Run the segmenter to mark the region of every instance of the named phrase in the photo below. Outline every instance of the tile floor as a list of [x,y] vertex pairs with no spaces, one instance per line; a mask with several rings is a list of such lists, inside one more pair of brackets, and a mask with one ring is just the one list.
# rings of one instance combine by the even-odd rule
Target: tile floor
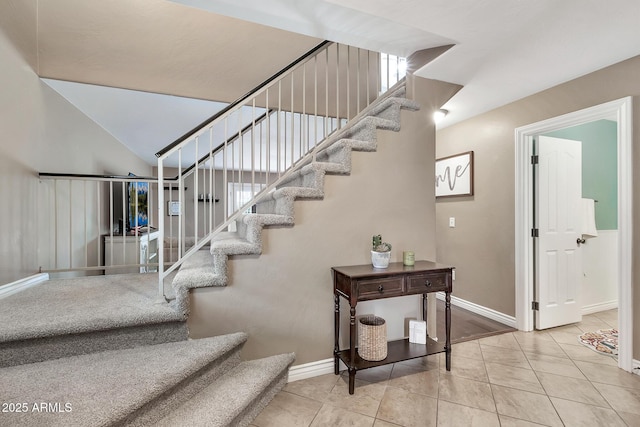
[[258,427],[321,426],[387,427],[400,426],[563,426],[640,426],[640,376],[627,373],[617,368],[617,360],[597,353],[577,343],[577,336],[583,332],[617,326],[617,309],[585,316],[581,323],[540,332],[512,332],[453,345],[451,372],[445,371],[444,354],[430,356],[358,372],[356,379],[356,393],[348,395],[348,377],[343,373],[340,377],[331,374],[289,383],[260,414],[251,425]]

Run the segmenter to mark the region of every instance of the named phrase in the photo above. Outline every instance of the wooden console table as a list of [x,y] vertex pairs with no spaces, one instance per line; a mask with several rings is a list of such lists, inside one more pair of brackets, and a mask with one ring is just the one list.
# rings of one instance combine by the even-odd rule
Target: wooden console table
[[[349,374],[349,393],[354,395],[356,371],[442,352],[446,352],[446,370],[451,371],[451,345],[450,341],[451,313],[450,298],[452,290],[452,267],[429,261],[416,261],[414,266],[405,266],[401,263],[390,263],[387,269],[377,269],[369,265],[332,267],[334,287],[335,323],[334,367],[336,376],[339,374],[339,363],[340,359],[347,366]],[[445,315],[445,339],[444,344],[427,337],[427,344],[413,344],[406,339],[388,342],[387,357],[381,361],[366,361],[357,354],[356,317],[356,306],[359,301],[364,301],[418,294],[423,294],[423,320],[427,320],[427,294],[442,291],[446,294]],[[340,295],[350,303],[350,345],[348,349],[340,350],[339,345],[340,323]]]

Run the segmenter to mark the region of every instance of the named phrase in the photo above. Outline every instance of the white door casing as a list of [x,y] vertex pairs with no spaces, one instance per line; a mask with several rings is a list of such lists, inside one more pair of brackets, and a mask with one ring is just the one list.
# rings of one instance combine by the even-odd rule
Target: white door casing
[[633,183],[633,116],[632,111],[633,97],[627,97],[520,127],[515,129],[515,241],[516,327],[522,331],[533,331],[534,317],[531,307],[534,286],[533,251],[531,232],[533,225],[533,193],[531,173],[533,166],[531,162],[533,136],[601,119],[615,120],[617,124],[618,142],[618,221],[619,235],[618,246],[619,250],[618,271],[618,304],[619,342],[618,367],[631,373],[633,366]]
[[578,141],[540,136],[537,143],[538,153],[537,181],[535,187],[537,228],[539,236],[536,242],[536,295],[539,307],[536,313],[536,329],[544,329],[579,322],[582,318],[581,290],[582,254],[577,240],[581,237],[582,159],[582,143]]

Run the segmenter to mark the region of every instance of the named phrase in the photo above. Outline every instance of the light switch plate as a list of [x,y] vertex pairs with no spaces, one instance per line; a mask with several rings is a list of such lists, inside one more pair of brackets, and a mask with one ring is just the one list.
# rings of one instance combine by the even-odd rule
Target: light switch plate
[[449,220],[449,227],[451,228],[455,228],[455,217],[450,217]]

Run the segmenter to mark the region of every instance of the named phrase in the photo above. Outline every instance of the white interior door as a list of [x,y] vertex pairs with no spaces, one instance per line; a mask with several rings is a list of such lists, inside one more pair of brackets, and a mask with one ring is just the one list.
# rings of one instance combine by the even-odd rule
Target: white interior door
[[582,143],[577,141],[540,136],[537,144],[538,162],[535,197],[538,234],[535,254],[536,258],[536,296],[539,306],[535,319],[536,329],[543,329],[578,322],[582,320],[580,298],[582,271],[582,263],[580,245],[577,240],[581,238],[582,158]]

